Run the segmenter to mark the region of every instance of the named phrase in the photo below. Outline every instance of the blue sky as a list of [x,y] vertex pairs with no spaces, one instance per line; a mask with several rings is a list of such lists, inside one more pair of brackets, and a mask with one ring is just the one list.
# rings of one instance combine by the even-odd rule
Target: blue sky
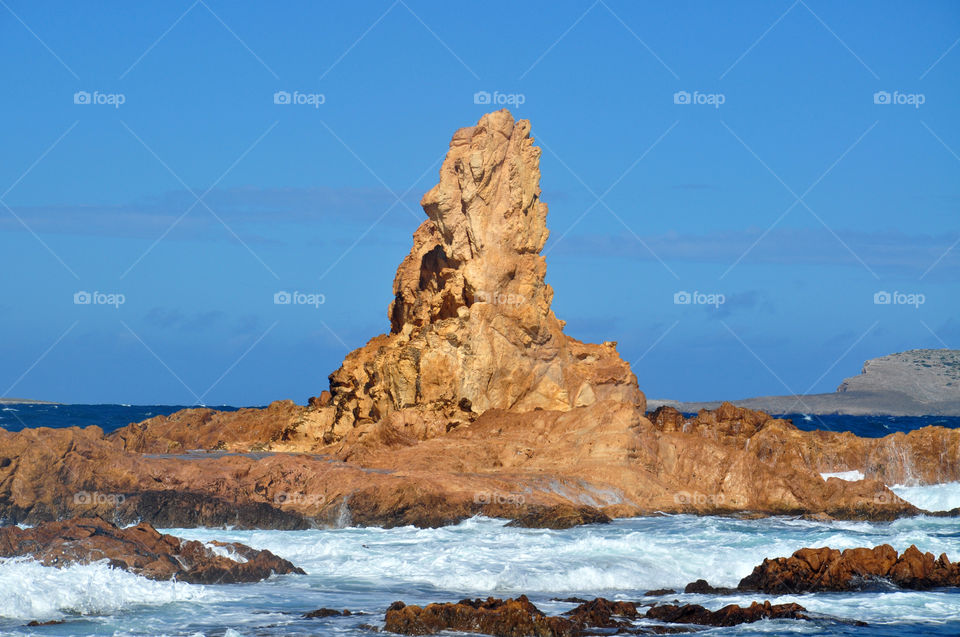
[[[955,2],[584,2],[488,3],[465,14],[463,5],[411,0],[359,3],[237,3],[218,0],[88,4],[2,0],[0,11],[1,98],[0,211],[0,393],[70,402],[257,404],[318,394],[347,351],[386,329],[393,274],[423,216],[417,201],[433,185],[451,134],[494,107],[474,103],[478,91],[510,103],[515,116],[530,119],[542,153],[542,183],[552,235],[545,250],[557,313],[577,339],[616,340],[648,396],[696,400],[832,390],[870,357],[917,347],[960,347],[960,214],[960,6]],[[323,304],[275,305],[280,290],[317,295]],[[276,105],[278,90],[312,103]],[[73,303],[79,291],[101,293],[90,305]],[[901,293],[888,304],[874,303],[880,291]],[[689,305],[674,302],[680,292],[692,293]]]

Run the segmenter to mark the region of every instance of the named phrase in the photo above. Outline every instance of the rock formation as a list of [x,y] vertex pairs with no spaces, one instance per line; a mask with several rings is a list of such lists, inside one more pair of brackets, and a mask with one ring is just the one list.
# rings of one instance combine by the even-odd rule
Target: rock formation
[[644,398],[628,365],[617,354],[614,343],[587,345],[567,336],[551,308],[553,290],[545,282],[546,262],[540,253],[549,235],[546,226],[547,205],[540,200],[539,148],[533,145],[529,121],[516,122],[506,109],[483,116],[476,126],[460,129],[454,135],[437,184],[420,202],[428,217],[415,232],[412,250],[399,266],[393,285],[394,299],[389,308],[390,334],[379,336],[347,356],[341,368],[330,376],[332,422],[325,441],[342,439],[356,427],[369,426],[411,410],[416,414],[446,412],[448,421],[463,422],[492,408],[526,412],[536,409],[564,411],[606,400],[625,402],[645,410]]
[[[351,353],[331,378],[330,388],[302,407],[289,401],[233,412],[190,409],[127,426],[107,436],[98,428],[0,430],[0,522],[27,524],[94,514],[124,525],[143,521],[160,526],[223,526],[292,529],[339,525],[444,526],[478,514],[513,519],[517,525],[557,527],[660,512],[708,514],[810,514],[849,519],[891,519],[920,512],[884,486],[898,483],[960,480],[960,431],[933,427],[879,439],[798,430],[790,422],[726,403],[690,418],[667,407],[645,415],[645,400],[633,375],[612,344],[588,345],[568,337],[551,310],[552,291],[544,280],[545,205],[539,200],[539,151],[529,136],[530,126],[500,110],[455,133],[437,185],[422,199],[427,218],[415,233],[412,250],[398,268],[389,314],[391,330]],[[822,480],[820,472],[862,470],[865,481]]]
[[842,592],[895,587],[914,590],[924,590],[943,587],[960,587],[960,563],[951,562],[945,553],[936,558],[931,552],[923,553],[912,544],[900,555],[891,545],[882,545],[872,548],[855,548],[842,551],[830,548],[803,548],[784,558],[766,559],[741,581],[735,589],[714,587],[704,580],[698,580],[687,585],[684,593],[723,595],[757,591],[769,594],[791,594],[817,592]]
[[900,555],[890,545],[881,545],[872,549],[858,548],[841,551],[829,548],[805,548],[797,551],[789,558],[766,559],[739,583],[738,589],[742,591],[760,591],[773,594],[860,590],[870,588],[895,586],[906,589],[923,590],[942,587],[960,587],[960,563],[952,563],[944,553],[937,558],[931,553],[923,553],[912,545]]
[[77,518],[67,521],[46,523],[34,528],[24,529],[14,526],[0,527],[0,558],[30,556],[47,566],[63,567],[75,563],[86,564],[106,559],[111,566],[156,580],[174,579],[191,583],[214,584],[261,581],[274,574],[304,573],[301,569],[265,550],[259,551],[238,543],[185,541],[169,535],[162,535],[148,524],[122,529],[96,518]]
[[733,604],[724,607],[716,611],[711,611],[697,604],[682,605],[658,605],[649,610],[646,615],[647,618],[670,623],[679,623],[709,626],[731,626],[759,621],[765,619],[809,619],[803,606],[793,603],[772,605],[768,600],[763,603],[753,602],[748,608]]
[[501,637],[577,637],[602,634],[644,634],[665,632],[649,626],[636,627],[632,620],[644,618],[662,622],[711,626],[730,626],[767,619],[807,619],[804,608],[797,604],[772,605],[768,600],[762,604],[755,602],[748,607],[729,605],[717,611],[710,611],[699,605],[668,605],[654,606],[644,614],[635,603],[598,598],[581,604],[561,617],[547,616],[524,596],[513,599],[466,599],[456,603],[431,604],[424,607],[407,605],[397,601],[387,610],[384,631],[408,635],[429,635],[447,631],[479,633]]

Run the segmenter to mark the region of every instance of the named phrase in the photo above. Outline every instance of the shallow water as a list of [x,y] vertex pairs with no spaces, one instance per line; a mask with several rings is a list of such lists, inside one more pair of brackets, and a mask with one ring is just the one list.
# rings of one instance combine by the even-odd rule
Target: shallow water
[[[453,527],[425,530],[411,528],[290,531],[236,531],[205,529],[167,529],[170,533],[192,539],[238,541],[275,552],[305,569],[308,576],[277,576],[259,584],[208,586],[153,582],[97,564],[57,570],[19,559],[0,562],[0,633],[14,635],[370,635],[360,625],[382,626],[384,608],[397,599],[416,604],[490,595],[502,597],[526,594],[544,611],[557,614],[573,606],[549,600],[556,596],[606,597],[639,601],[647,589],[681,587],[701,577],[716,585],[733,586],[766,557],[785,556],[804,546],[857,547],[888,543],[901,550],[914,543],[922,550],[960,558],[960,525],[953,519],[917,518],[885,523],[851,522],[823,523],[783,518],[748,521],[714,517],[666,516],[620,520],[608,525],[557,531],[506,528],[501,520],[475,518]],[[734,596],[670,595],[662,599],[701,603],[713,610],[729,603],[768,599],[776,603],[795,601],[827,617],[810,622],[776,621],[707,631],[711,634],[893,635],[960,635],[960,590],[926,592],[893,591],[864,593],[769,596],[751,594]],[[364,615],[304,621],[298,615],[319,607],[346,608]],[[67,624],[24,629],[26,620],[65,619]],[[868,621],[869,627],[855,627],[837,619]]]

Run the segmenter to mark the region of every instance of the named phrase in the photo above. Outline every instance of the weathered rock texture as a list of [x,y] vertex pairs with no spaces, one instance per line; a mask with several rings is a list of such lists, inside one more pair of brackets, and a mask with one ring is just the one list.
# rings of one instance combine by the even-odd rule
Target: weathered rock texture
[[848,591],[870,588],[895,586],[906,589],[923,590],[942,587],[960,587],[960,564],[951,562],[944,553],[937,558],[931,553],[923,553],[912,545],[900,555],[890,545],[881,545],[872,549],[858,548],[841,551],[829,548],[805,548],[797,551],[789,558],[766,559],[739,583],[738,589],[742,591],[760,591],[773,594],[830,591]]
[[106,559],[113,568],[119,568],[156,580],[175,579],[191,583],[214,584],[261,581],[274,574],[304,573],[301,569],[265,550],[259,551],[238,543],[185,541],[170,535],[162,535],[148,524],[122,529],[97,518],[79,518],[66,521],[46,523],[34,528],[24,529],[14,526],[0,527],[0,557],[31,556],[47,566],[63,567],[75,563],[86,564]]
[[[331,378],[331,386],[303,408],[289,401],[227,413],[195,408],[128,426],[106,436],[99,428],[0,430],[0,523],[39,522],[92,514],[124,524],[143,521],[162,526],[234,526],[290,529],[340,525],[445,525],[479,514],[514,519],[518,525],[559,527],[656,512],[806,514],[852,519],[890,519],[919,511],[892,493],[886,483],[960,481],[960,431],[933,427],[879,439],[861,439],[849,434],[800,431],[789,422],[725,403],[690,419],[669,407],[645,415],[645,400],[630,369],[611,344],[587,345],[567,337],[550,308],[552,292],[544,281],[545,205],[539,200],[539,152],[529,136],[529,124],[501,110],[456,133],[437,185],[422,200],[428,218],[415,233],[413,248],[396,273],[390,331],[350,354]],[[863,481],[822,480],[820,472],[862,470]]]
[[472,416],[494,408],[526,413],[535,409],[564,411],[606,400],[630,403],[644,411],[644,398],[627,363],[620,358],[613,343],[584,344],[563,334],[563,325],[551,311],[553,291],[545,282],[546,262],[540,253],[547,239],[546,206],[540,199],[540,149],[533,145],[529,121],[517,121],[505,110],[484,115],[477,125],[456,131],[440,173],[440,182],[423,197],[421,204],[428,217],[415,232],[413,249],[399,266],[393,287],[395,297],[389,309],[391,331],[348,355],[341,368],[330,376],[333,416],[327,442],[348,435],[354,427],[370,426],[406,409],[422,412],[453,411],[448,418],[468,422]]
[[753,602],[748,608],[732,604],[715,611],[711,611],[702,606],[694,604],[686,605],[658,605],[648,611],[645,617],[669,623],[679,623],[709,626],[731,626],[759,621],[765,619],[809,619],[803,606],[793,603],[772,605],[768,600],[763,603]]
[[448,631],[479,633],[501,637],[578,637],[588,635],[665,633],[652,626],[637,627],[633,621],[644,617],[662,622],[714,626],[730,626],[767,619],[807,619],[804,608],[797,604],[771,605],[769,601],[762,604],[755,602],[749,607],[730,605],[717,611],[710,611],[699,605],[670,605],[654,606],[644,615],[634,603],[597,598],[581,604],[561,617],[545,615],[524,596],[514,599],[466,599],[456,603],[431,604],[424,607],[406,605],[397,601],[387,610],[384,631],[409,635],[430,635]]

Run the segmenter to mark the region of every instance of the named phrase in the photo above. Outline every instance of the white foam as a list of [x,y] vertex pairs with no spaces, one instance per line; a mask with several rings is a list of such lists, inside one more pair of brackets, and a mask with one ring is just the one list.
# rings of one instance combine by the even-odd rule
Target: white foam
[[197,601],[211,598],[216,595],[205,587],[178,582],[159,582],[109,567],[105,562],[83,565],[73,565],[63,568],[46,567],[33,560],[19,558],[0,561],[0,617],[21,620],[47,620],[60,618],[67,614],[98,615],[114,613],[134,605],[158,605],[182,601]]
[[895,485],[889,488],[900,497],[915,506],[930,511],[947,511],[960,507],[960,482],[917,486]]
[[821,477],[825,480],[832,478],[838,478],[847,481],[857,481],[862,480],[866,477],[860,470],[852,470],[850,471],[827,473],[820,473]]
[[248,561],[244,556],[238,554],[232,546],[222,546],[214,544],[211,542],[207,542],[203,545],[214,555],[224,557],[238,563],[245,563]]

